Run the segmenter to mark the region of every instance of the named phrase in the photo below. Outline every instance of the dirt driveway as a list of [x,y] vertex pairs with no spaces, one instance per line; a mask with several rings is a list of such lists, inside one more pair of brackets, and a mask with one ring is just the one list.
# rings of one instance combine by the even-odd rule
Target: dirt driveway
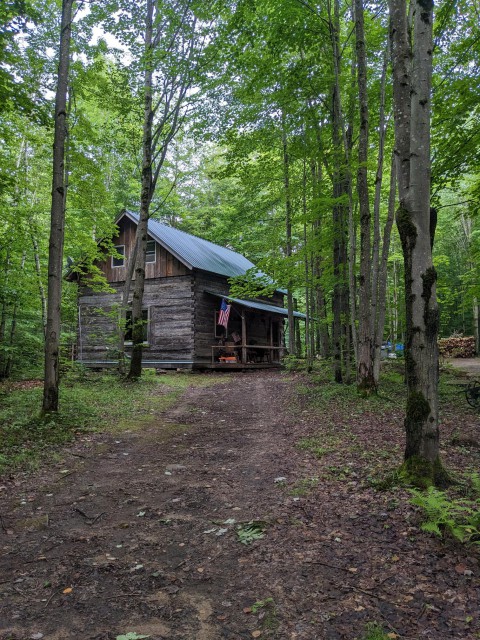
[[[331,424],[323,417],[315,418],[298,403],[292,410],[294,383],[277,372],[239,374],[213,387],[189,389],[176,407],[143,431],[84,437],[62,453],[61,458],[35,474],[13,476],[4,480],[0,492],[0,639],[111,640],[128,633],[154,640],[235,640],[258,637],[297,640],[333,640],[362,638],[366,624],[377,620],[393,638],[477,638],[478,608],[477,564],[463,550],[446,556],[442,545],[419,533],[410,508],[361,484],[362,464],[357,468],[342,451],[334,453],[326,469],[339,469],[343,461],[348,477],[339,484],[331,470],[317,487],[319,460],[294,445],[300,437]],[[337,425],[324,436],[332,438],[342,428]]]
[[453,368],[464,372],[471,377],[476,377],[480,378],[480,358],[449,358],[447,361]]

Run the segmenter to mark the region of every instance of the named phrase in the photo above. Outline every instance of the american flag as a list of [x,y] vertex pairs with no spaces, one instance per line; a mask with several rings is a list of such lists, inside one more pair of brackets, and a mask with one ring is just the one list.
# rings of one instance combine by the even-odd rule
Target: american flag
[[232,306],[226,303],[225,299],[222,299],[219,315],[218,320],[218,325],[224,326],[226,330],[228,327],[228,321],[231,307]]

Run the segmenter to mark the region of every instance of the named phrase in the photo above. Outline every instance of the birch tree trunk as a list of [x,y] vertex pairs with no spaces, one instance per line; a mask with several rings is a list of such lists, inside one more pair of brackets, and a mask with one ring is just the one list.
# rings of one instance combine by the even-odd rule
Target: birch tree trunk
[[44,387],[42,413],[58,412],[59,380],[59,363],[61,316],[62,273],[66,195],[65,188],[65,143],[67,135],[67,103],[72,14],[73,0],[63,0],[62,8],[58,74],[55,107],[55,119],[53,153],[53,165],[51,219],[49,249],[47,302],[47,314],[45,348]]
[[432,261],[430,210],[430,120],[431,98],[433,0],[414,0],[413,15],[413,45],[408,38],[406,0],[390,0],[391,29],[394,78],[395,125],[395,146],[400,204],[397,214],[397,224],[401,239],[404,259],[406,316],[406,364],[407,400],[405,421],[406,441],[404,471],[414,483],[422,486],[445,483],[446,475],[441,465],[439,453],[438,404],[438,356],[437,339],[439,318],[435,285],[437,276]]

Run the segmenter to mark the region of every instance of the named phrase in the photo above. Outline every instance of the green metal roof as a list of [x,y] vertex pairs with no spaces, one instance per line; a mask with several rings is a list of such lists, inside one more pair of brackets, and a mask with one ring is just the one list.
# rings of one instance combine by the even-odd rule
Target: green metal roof
[[[148,223],[148,233],[156,241],[190,269],[194,268],[214,273],[228,277],[233,277],[243,275],[250,269],[256,266],[242,255],[236,252],[157,221],[150,219]],[[139,215],[133,212],[125,211],[117,222],[125,215],[137,225],[139,221]]]
[[[287,316],[289,311],[285,308],[261,302],[247,300],[243,300],[224,295],[205,289],[204,292],[208,294],[219,298],[223,298],[231,302],[245,307],[267,312]],[[302,319],[306,319],[305,314],[295,311],[294,312],[294,317]]]

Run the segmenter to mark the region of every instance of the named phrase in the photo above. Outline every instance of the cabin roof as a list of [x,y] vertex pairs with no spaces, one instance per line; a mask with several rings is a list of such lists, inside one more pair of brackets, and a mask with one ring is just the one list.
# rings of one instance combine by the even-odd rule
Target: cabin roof
[[[162,246],[190,269],[194,268],[228,277],[233,277],[243,275],[250,269],[256,266],[242,255],[236,252],[180,230],[150,219],[148,223],[148,234]],[[131,219],[137,225],[139,221],[139,214],[125,210],[117,220],[117,225],[124,215]]]
[[[284,316],[288,316],[288,310],[285,308],[262,302],[233,298],[227,294],[220,294],[217,292],[205,289],[204,292],[210,295],[227,300],[230,302],[249,308],[267,312]],[[306,315],[302,313],[295,311],[293,313],[294,317],[302,319],[306,319]]]

